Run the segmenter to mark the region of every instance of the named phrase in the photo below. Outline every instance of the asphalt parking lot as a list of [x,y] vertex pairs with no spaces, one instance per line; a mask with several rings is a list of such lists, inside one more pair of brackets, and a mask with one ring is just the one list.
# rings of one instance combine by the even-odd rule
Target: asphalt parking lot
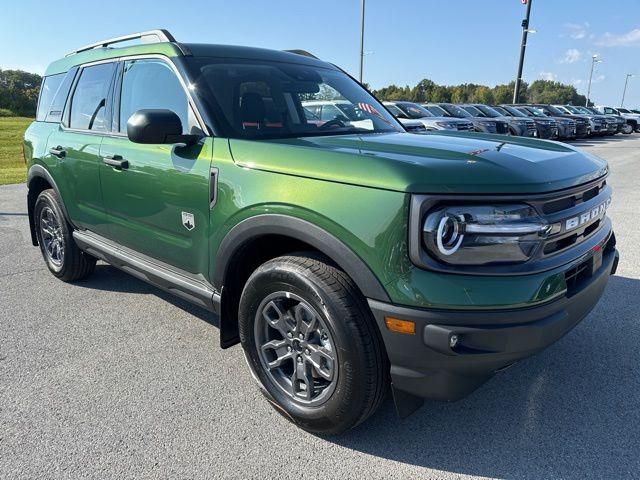
[[38,249],[30,246],[24,184],[0,187],[0,478],[400,478],[638,478],[640,474],[640,265],[638,217],[640,202],[640,134],[573,142],[610,161],[614,200],[611,209],[622,261],[601,302],[586,320],[550,349],[499,374],[471,396],[454,404],[428,403],[410,418],[398,420],[389,399],[370,421],[338,438],[322,439],[301,431],[277,414],[263,399],[248,372],[239,346],[226,351],[219,350],[216,320],[207,313],[102,263],[89,280],[73,285],[62,283],[47,272]]

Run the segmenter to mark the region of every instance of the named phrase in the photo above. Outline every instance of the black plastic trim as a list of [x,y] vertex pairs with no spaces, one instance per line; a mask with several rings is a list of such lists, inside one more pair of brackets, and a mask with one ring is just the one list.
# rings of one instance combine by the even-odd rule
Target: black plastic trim
[[335,237],[314,224],[298,218],[279,214],[264,214],[248,218],[237,225],[225,236],[218,250],[211,282],[218,291],[222,290],[225,276],[231,260],[236,252],[248,241],[264,235],[280,235],[287,236],[306,243],[314,247],[337,263],[354,281],[361,291],[366,297],[383,301],[391,301],[383,287],[369,268],[354,252]]
[[220,296],[211,285],[200,280],[193,279],[191,275],[176,268],[162,264],[155,260],[151,260],[127,250],[92,232],[75,230],[73,236],[75,241],[82,250],[142,280],[188,301],[193,304],[217,314],[220,310]]
[[[50,173],[42,166],[38,164],[34,164],[29,169],[27,176],[27,185],[30,190],[33,179],[37,177],[42,178],[49,183],[56,193],[60,201],[61,207],[66,220],[70,225],[74,226],[64,203],[64,200],[56,183]],[[30,231],[33,245],[38,246],[35,229],[35,224],[33,216],[33,206],[34,208],[36,198],[31,198],[32,195],[29,191],[28,196],[28,215],[30,227]]]

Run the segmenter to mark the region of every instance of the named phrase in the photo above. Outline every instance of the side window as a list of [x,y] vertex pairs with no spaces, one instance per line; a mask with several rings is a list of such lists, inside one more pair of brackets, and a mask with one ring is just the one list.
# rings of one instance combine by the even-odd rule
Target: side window
[[157,59],[126,60],[124,67],[120,102],[119,125],[119,132],[125,132],[128,119],[137,111],[143,109],[168,109],[177,114],[181,120],[184,134],[190,134],[197,126],[189,105],[186,93],[172,68],[164,61]]
[[83,68],[71,101],[69,127],[75,129],[99,131],[104,131],[108,130],[108,125],[106,112],[107,108],[107,99],[110,85],[115,67],[115,63],[106,63]]
[[52,75],[44,78],[42,84],[38,104],[36,117],[36,121],[45,121],[47,115],[50,107],[57,92],[66,74],[58,74],[56,75]]

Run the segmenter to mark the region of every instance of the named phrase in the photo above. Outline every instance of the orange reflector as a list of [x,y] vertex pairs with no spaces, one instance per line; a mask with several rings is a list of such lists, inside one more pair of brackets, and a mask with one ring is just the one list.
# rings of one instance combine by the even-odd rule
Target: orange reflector
[[415,334],[416,328],[414,321],[403,320],[391,317],[385,317],[385,323],[388,329],[388,330],[399,333],[412,335]]

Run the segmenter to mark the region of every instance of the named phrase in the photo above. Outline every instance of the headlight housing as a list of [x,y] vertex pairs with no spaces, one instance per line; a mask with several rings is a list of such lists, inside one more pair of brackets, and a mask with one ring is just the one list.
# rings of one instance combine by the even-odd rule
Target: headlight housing
[[451,265],[493,265],[525,262],[535,255],[545,239],[551,232],[552,227],[541,218],[531,206],[524,204],[497,204],[495,205],[476,205],[440,206],[428,213],[424,219],[422,235],[423,244],[429,254],[440,262]]

